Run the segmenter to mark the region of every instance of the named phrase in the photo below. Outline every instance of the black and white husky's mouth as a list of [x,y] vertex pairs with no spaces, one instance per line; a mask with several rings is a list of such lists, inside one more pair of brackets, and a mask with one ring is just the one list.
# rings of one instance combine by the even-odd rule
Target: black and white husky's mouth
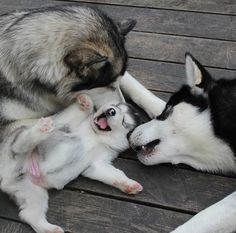
[[143,155],[150,155],[153,151],[156,146],[160,143],[160,139],[155,139],[157,140],[154,140],[144,145],[131,147],[134,149],[132,150],[134,150],[140,154]]
[[102,113],[102,114],[96,117],[95,116],[94,123],[99,130],[104,131],[111,131],[111,129],[108,123],[107,117],[105,113]]

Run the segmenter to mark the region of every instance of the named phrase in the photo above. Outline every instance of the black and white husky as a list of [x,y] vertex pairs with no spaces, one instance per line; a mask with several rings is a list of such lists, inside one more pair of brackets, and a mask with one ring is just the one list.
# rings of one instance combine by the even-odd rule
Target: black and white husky
[[[200,170],[225,172],[229,171],[236,172],[236,162],[235,158],[236,150],[236,80],[214,80],[198,61],[193,58],[190,54],[186,54],[186,68],[187,84],[185,85],[171,97],[162,113],[153,120],[138,127],[134,131],[131,135],[130,140],[131,145],[138,153],[139,160],[146,165],[150,165],[169,162],[175,164],[184,163]],[[174,233],[228,233],[236,231],[236,191],[234,193],[198,214],[185,224],[176,229]]]
[[21,127],[2,143],[0,158],[0,186],[1,190],[7,193],[15,199],[20,209],[20,218],[29,224],[38,233],[60,233],[64,232],[59,226],[53,225],[48,223],[45,216],[48,204],[48,196],[47,189],[52,188],[61,189],[69,182],[74,179],[80,174],[89,178],[98,180],[104,183],[115,187],[129,194],[134,194],[142,191],[142,186],[135,181],[130,179],[120,170],[112,166],[111,161],[117,157],[119,153],[129,148],[127,135],[137,124],[139,120],[137,113],[130,107],[124,104],[107,105],[103,106],[94,113],[93,110],[93,103],[87,95],[81,95],[78,97],[79,103],[75,103],[68,107],[60,113],[54,116],[40,119],[33,127]]

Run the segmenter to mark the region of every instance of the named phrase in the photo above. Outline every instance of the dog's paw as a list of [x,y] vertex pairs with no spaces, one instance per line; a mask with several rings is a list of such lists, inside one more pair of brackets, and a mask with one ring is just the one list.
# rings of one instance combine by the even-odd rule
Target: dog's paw
[[45,117],[44,119],[44,117],[40,119],[39,120],[37,123],[37,127],[39,128],[40,132],[45,133],[49,133],[53,131],[54,129],[53,121],[51,117]]
[[60,227],[55,225],[51,225],[50,228],[51,229],[46,230],[45,233],[64,233],[64,230]]
[[122,191],[128,194],[136,194],[142,191],[143,189],[142,185],[135,181],[130,179],[130,180],[123,182],[116,182],[115,181],[114,186],[118,188]]
[[125,187],[124,192],[128,194],[136,194],[142,191],[143,189],[142,185],[135,181],[133,181],[125,185]]
[[89,111],[93,109],[93,104],[92,100],[88,95],[84,94],[81,94],[77,96],[77,100],[82,110],[87,111]]

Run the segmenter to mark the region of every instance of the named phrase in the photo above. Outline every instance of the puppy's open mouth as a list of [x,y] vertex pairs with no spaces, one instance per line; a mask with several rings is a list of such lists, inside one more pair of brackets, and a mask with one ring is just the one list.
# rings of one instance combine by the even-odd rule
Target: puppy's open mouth
[[152,153],[155,147],[156,146],[160,143],[160,139],[155,139],[157,140],[154,140],[150,142],[145,145],[144,145],[133,147],[134,150],[139,153],[143,155],[148,155]]
[[103,113],[94,119],[94,123],[99,130],[104,131],[111,131],[111,129],[108,123],[107,118],[105,113]]

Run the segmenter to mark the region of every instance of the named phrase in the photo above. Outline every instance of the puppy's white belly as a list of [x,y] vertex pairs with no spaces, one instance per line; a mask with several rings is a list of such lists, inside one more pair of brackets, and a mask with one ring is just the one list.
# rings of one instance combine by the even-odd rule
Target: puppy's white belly
[[[46,145],[42,145],[41,149],[39,146],[39,152],[43,157],[39,163],[39,167],[41,171],[43,177],[43,181],[44,185],[48,188],[53,188],[60,189],[64,187],[68,183],[72,180],[76,178],[80,173],[86,169],[90,161],[90,157],[86,156],[87,148],[85,148],[84,144],[80,139],[76,138],[66,138],[55,146],[53,145],[53,141],[50,149],[46,148],[42,148]],[[44,149],[46,149],[47,153],[43,154]]]

